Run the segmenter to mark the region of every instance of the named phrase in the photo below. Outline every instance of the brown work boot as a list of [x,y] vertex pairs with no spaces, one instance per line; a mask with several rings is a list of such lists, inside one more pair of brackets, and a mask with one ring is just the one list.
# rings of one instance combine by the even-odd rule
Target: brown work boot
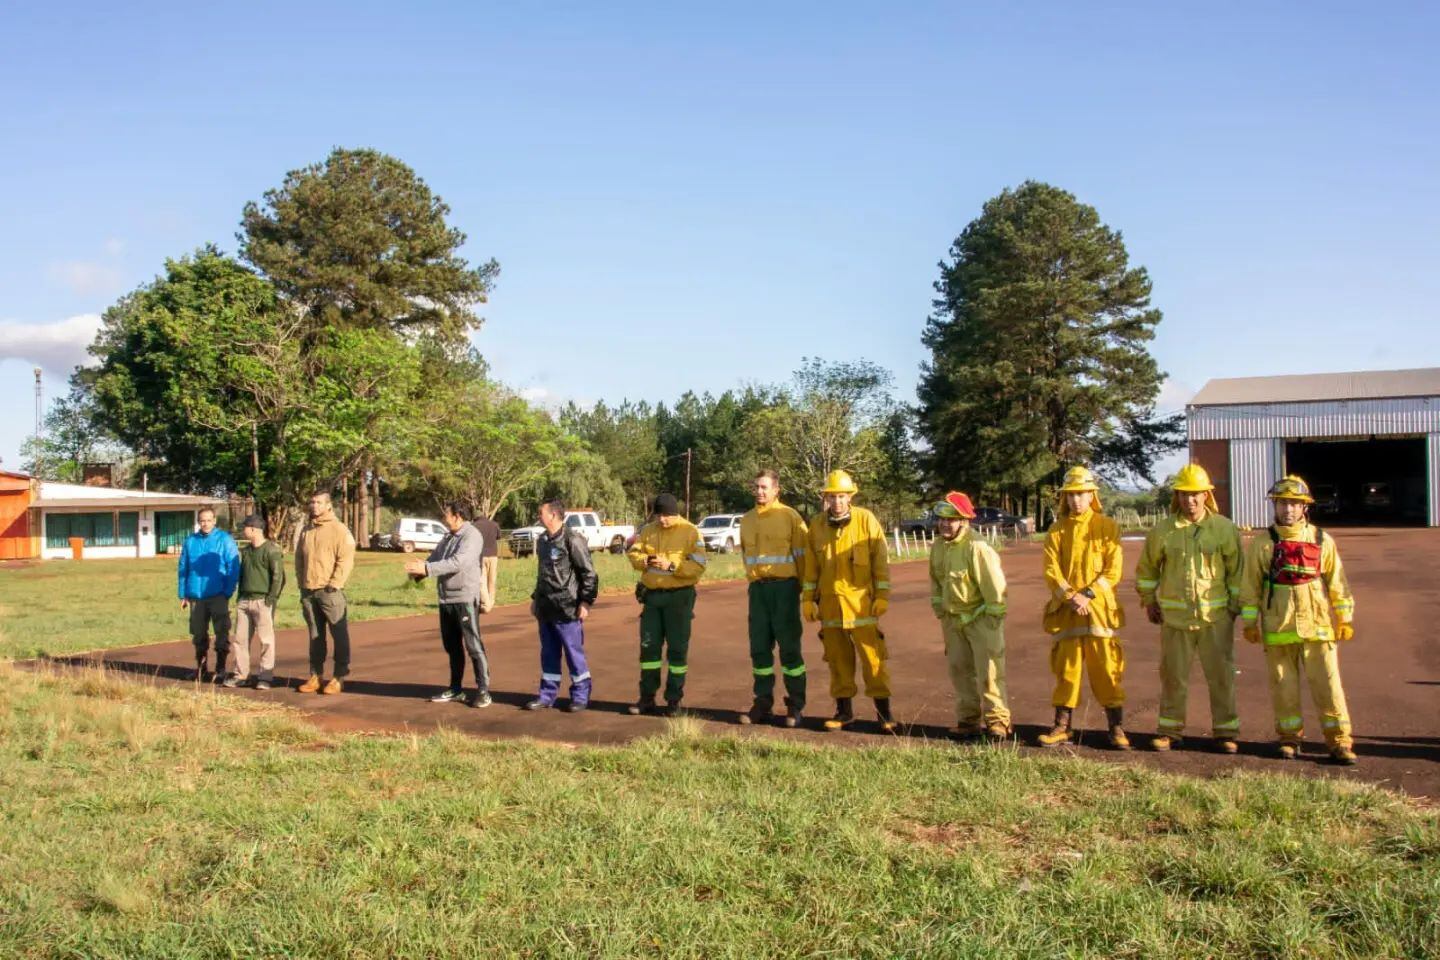
[[1052,747],[1066,742],[1070,740],[1073,710],[1068,707],[1056,707],[1053,727],[1048,733],[1040,734],[1037,738],[1037,744],[1042,747]]
[[1183,743],[1183,738],[1177,734],[1160,734],[1151,739],[1150,745],[1153,750],[1159,752],[1167,752]]
[[297,692],[308,694],[313,693],[317,693],[321,687],[321,679],[318,675],[312,674],[307,681],[297,688]]
[[876,698],[875,703],[881,731],[888,733],[894,732],[898,728],[898,723],[893,716],[890,705],[890,698]]
[[1299,752],[1298,748],[1298,744],[1290,741],[1281,741],[1277,748],[1277,753],[1280,758],[1284,760],[1293,760],[1297,758]]
[[984,725],[979,721],[970,721],[962,723],[957,723],[951,734],[955,739],[964,740],[973,739],[982,735],[985,731]]
[[1330,751],[1330,755],[1333,762],[1342,765],[1354,765],[1357,761],[1357,757],[1352,748],[1347,745],[1334,745]]
[[343,687],[342,681],[338,678],[332,678],[329,682],[325,684],[321,691],[322,695],[332,695],[341,694]]
[[1108,725],[1108,740],[1112,749],[1127,751],[1131,749],[1131,744],[1123,728],[1123,707],[1106,708],[1106,713]]
[[1009,724],[995,721],[987,725],[984,732],[986,737],[993,740],[1004,740],[1013,737],[1013,729]]
[[1238,753],[1238,743],[1234,737],[1225,736],[1215,738],[1215,749],[1222,754],[1230,755],[1234,755]]
[[770,723],[773,718],[773,698],[767,697],[755,697],[752,705],[747,712],[740,715],[739,723],[743,725]]
[[827,731],[835,731],[840,730],[854,722],[852,698],[836,698],[836,712],[834,716],[824,721],[823,728]]
[[643,697],[626,708],[628,714],[635,716],[646,714],[653,714],[656,710],[656,698],[652,695]]

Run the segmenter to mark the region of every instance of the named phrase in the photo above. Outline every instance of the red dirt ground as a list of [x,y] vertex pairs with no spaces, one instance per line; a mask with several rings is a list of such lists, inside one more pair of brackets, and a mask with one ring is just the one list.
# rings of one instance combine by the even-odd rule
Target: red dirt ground
[[[1261,650],[1237,641],[1238,693],[1243,728],[1240,756],[1224,757],[1208,752],[1208,705],[1198,664],[1192,680],[1187,748],[1161,755],[1144,749],[1155,723],[1158,692],[1158,630],[1143,620],[1129,579],[1141,544],[1127,540],[1123,597],[1127,604],[1127,726],[1138,749],[1125,755],[1103,749],[1103,712],[1084,693],[1076,723],[1086,729],[1078,745],[1060,748],[1090,757],[1203,776],[1245,769],[1370,781],[1433,800],[1440,797],[1440,645],[1429,632],[1440,610],[1440,530],[1339,529],[1335,532],[1357,600],[1356,639],[1342,648],[1342,672],[1355,730],[1359,766],[1341,769],[1325,761],[1314,710],[1307,700],[1307,750],[1298,762],[1272,760],[1273,724]],[[578,744],[615,743],[659,732],[663,719],[625,715],[624,706],[636,697],[638,607],[628,595],[604,596],[587,625],[587,648],[595,681],[592,709],[582,714],[517,709],[533,696],[539,668],[535,626],[523,605],[501,608],[484,619],[484,634],[491,661],[495,705],[483,711],[425,700],[445,683],[447,669],[434,620],[428,617],[352,624],[353,675],[341,697],[302,696],[293,691],[306,671],[306,643],[302,631],[283,631],[278,642],[277,674],[290,688],[238,693],[300,706],[320,727],[333,730],[423,731],[445,726],[486,738],[534,738]],[[791,737],[810,743],[877,744],[887,739],[868,721],[837,735],[811,728],[794,731],[739,727],[735,718],[751,701],[745,625],[745,586],[739,582],[704,585],[698,602],[685,707],[714,730]],[[896,564],[892,607],[883,622],[891,652],[895,710],[908,737],[943,739],[954,715],[939,631],[930,611],[925,563]],[[1039,627],[1044,593],[1039,546],[1022,543],[1002,555],[1011,586],[1007,627],[1009,696],[1022,743],[1028,744],[1051,720],[1048,640]],[[186,682],[191,655],[188,641],[111,651],[67,662],[102,659],[113,668],[153,676],[162,682]],[[811,713],[817,720],[833,710],[818,638],[809,626],[806,641]],[[863,698],[856,707],[867,720],[874,715]]]

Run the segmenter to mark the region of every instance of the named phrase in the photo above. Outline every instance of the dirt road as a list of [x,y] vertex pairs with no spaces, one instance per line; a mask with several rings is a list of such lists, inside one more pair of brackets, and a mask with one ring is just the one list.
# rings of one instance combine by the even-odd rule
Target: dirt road
[[[1271,758],[1273,724],[1261,650],[1239,640],[1237,653],[1239,705],[1243,725],[1240,756],[1222,757],[1208,751],[1208,704],[1197,664],[1192,684],[1188,748],[1162,755],[1143,749],[1155,725],[1158,693],[1158,632],[1137,608],[1131,577],[1141,544],[1127,540],[1123,597],[1127,605],[1127,725],[1139,749],[1127,755],[1103,749],[1103,712],[1084,694],[1076,722],[1087,729],[1077,746],[1058,748],[1097,758],[1204,776],[1240,768],[1367,780],[1433,799],[1440,796],[1440,642],[1431,631],[1440,615],[1440,530],[1336,529],[1337,538],[1357,600],[1357,638],[1342,649],[1342,670],[1361,760],[1356,768],[1339,768],[1325,762],[1316,717],[1307,697],[1307,754],[1290,764]],[[482,737],[526,737],[575,743],[613,743],[657,732],[665,721],[623,713],[636,694],[638,606],[627,596],[604,597],[587,625],[587,646],[595,679],[593,709],[582,714],[517,709],[533,696],[539,668],[535,626],[524,607],[501,608],[484,621],[496,705],[483,711],[426,700],[446,682],[446,662],[432,618],[414,618],[352,625],[354,675],[341,697],[302,696],[293,691],[307,671],[304,634],[289,630],[280,635],[277,671],[291,689],[239,693],[301,706],[323,727],[335,730],[427,730],[443,725]],[[746,587],[739,582],[704,585],[698,602],[685,707],[717,729],[821,743],[875,744],[885,742],[872,723],[858,724],[852,732],[762,730],[736,726],[736,715],[750,703],[750,672],[745,635]],[[895,710],[908,737],[943,739],[954,719],[940,636],[928,604],[928,580],[924,563],[896,564],[892,606],[883,623],[891,651]],[[1020,740],[1027,745],[1051,720],[1048,640],[1039,627],[1044,594],[1039,546],[1025,543],[1003,553],[1011,588],[1007,629],[1009,693]],[[176,683],[189,672],[190,644],[179,642],[105,652],[103,659],[112,667]],[[811,627],[805,642],[810,681],[810,711],[817,720],[833,709],[818,638]],[[856,705],[868,720],[874,713],[862,698]]]

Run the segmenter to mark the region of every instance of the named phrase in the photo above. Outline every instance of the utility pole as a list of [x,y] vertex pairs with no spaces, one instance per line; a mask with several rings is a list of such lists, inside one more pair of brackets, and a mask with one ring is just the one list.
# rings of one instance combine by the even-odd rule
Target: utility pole
[[43,475],[43,448],[41,444],[43,419],[42,415],[43,405],[42,370],[38,365],[33,369],[35,384],[34,388],[35,400],[35,424],[34,428],[35,444],[35,454],[34,473],[38,477]]
[[685,487],[685,516],[687,520],[691,520],[691,470],[693,455],[693,450],[688,447],[685,454],[686,458]]

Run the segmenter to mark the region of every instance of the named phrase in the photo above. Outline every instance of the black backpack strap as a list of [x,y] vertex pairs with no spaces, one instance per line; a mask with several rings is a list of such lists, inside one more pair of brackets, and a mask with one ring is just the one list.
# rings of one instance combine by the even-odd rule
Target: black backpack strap
[[1268,609],[1272,598],[1275,584],[1275,565],[1278,554],[1277,548],[1280,540],[1277,528],[1272,524],[1267,528],[1272,544],[1272,556],[1269,568],[1266,574],[1266,590],[1264,607]]

